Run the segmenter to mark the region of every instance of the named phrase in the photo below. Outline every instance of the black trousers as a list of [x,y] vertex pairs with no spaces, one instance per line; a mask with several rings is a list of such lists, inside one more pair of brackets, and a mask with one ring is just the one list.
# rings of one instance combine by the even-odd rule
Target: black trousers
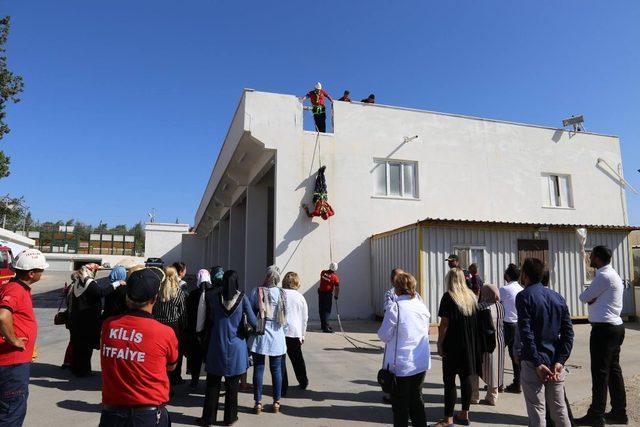
[[[208,374],[202,419],[205,425],[216,424],[216,417],[219,405],[219,401],[222,377],[217,375]],[[224,423],[229,424],[237,420],[238,406],[238,396],[240,375],[235,376],[226,376],[225,381]]]
[[625,336],[625,326],[600,323],[593,323],[590,338],[590,350],[592,385],[592,402],[589,412],[595,415],[602,416],[605,412],[608,390],[610,395],[613,414],[626,414],[626,395],[623,377],[619,361],[621,347]]
[[170,417],[168,412],[164,406],[159,406],[156,410],[133,408],[126,408],[109,410],[103,409],[101,413],[99,427],[171,427],[171,422]]
[[183,355],[182,350],[179,346],[179,352],[178,361],[174,370],[168,373],[169,381],[170,379],[170,384],[171,386],[176,385],[181,378],[182,367],[182,363]]
[[94,339],[78,333],[71,332],[71,341],[73,357],[72,358],[71,370],[74,375],[81,377],[90,375],[92,372],[91,363],[91,359],[94,348]]
[[321,328],[324,330],[329,327],[328,319],[331,313],[332,307],[332,302],[333,296],[332,292],[318,292],[319,300],[319,313],[321,324]]
[[504,322],[504,335],[505,345],[507,346],[509,355],[512,363],[514,375],[513,384],[520,385],[520,364],[515,360],[514,355],[514,350],[515,336],[517,327],[517,323]]
[[317,131],[324,133],[326,132],[326,110],[323,109],[322,113],[316,114],[313,115],[315,124]]
[[190,351],[187,360],[187,365],[191,373],[191,379],[192,383],[197,383],[200,377],[202,364],[203,362],[205,353],[203,348],[199,343],[195,342],[190,349]]
[[[308,386],[308,381],[305,362],[303,356],[301,348],[302,348],[302,344],[298,338],[286,337],[287,355],[291,361],[298,384],[304,389]],[[286,366],[286,357],[282,357],[282,374],[283,378],[282,385],[282,396],[286,395],[288,388],[288,376]]]
[[394,427],[407,427],[410,418],[413,427],[427,427],[424,404],[422,394],[422,386],[425,376],[425,371],[415,375],[406,377],[397,377],[397,386],[395,391],[392,395],[392,406]]
[[471,375],[462,375],[458,374],[458,367],[445,357],[442,362],[443,366],[443,372],[444,394],[445,403],[444,416],[447,417],[452,417],[454,413],[454,409],[457,398],[457,393],[455,381],[456,374],[460,377],[460,383],[462,402],[462,410],[469,411],[472,392]]

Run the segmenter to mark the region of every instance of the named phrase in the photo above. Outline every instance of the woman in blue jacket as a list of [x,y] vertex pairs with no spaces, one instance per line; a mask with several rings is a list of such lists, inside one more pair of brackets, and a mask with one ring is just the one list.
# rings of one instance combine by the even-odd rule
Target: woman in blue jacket
[[228,270],[223,276],[221,292],[208,293],[206,298],[207,314],[206,322],[209,340],[206,358],[207,385],[202,420],[202,424],[206,426],[213,425],[216,421],[222,377],[225,377],[225,388],[224,425],[232,425],[237,419],[238,393],[240,376],[246,373],[249,366],[247,343],[240,330],[242,323],[243,315],[245,315],[249,324],[255,328],[256,318],[247,297],[238,290],[238,274],[232,270]]

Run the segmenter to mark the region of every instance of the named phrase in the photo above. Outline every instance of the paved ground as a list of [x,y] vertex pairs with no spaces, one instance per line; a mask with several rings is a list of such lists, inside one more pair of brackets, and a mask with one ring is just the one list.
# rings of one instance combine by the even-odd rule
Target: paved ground
[[[374,322],[349,322],[344,325],[348,335],[359,341],[360,349],[356,349],[338,334],[329,335],[316,332],[319,326],[313,324],[303,349],[309,370],[310,383],[309,390],[301,391],[292,386],[288,397],[282,400],[283,406],[280,416],[266,412],[259,416],[251,415],[252,395],[240,394],[240,426],[260,424],[264,426],[300,425],[310,426],[389,425],[392,420],[390,407],[381,403],[381,393],[376,382],[376,375],[381,362],[382,350],[375,334],[378,324]],[[40,325],[38,345],[39,356],[32,368],[29,408],[25,426],[51,425],[96,426],[99,418],[101,380],[98,372],[91,378],[74,379],[68,371],[59,369],[69,336],[64,327],[52,325],[52,320],[58,305],[59,288],[67,275],[54,274],[34,287],[34,299]],[[568,367],[567,393],[578,417],[586,411],[590,395],[590,384],[587,346],[589,325],[576,325],[576,343]],[[528,425],[522,395],[503,394],[497,407],[472,405],[471,417],[474,424],[497,425]],[[638,413],[640,379],[640,332],[636,324],[629,324],[622,354],[624,372],[630,386],[629,407],[634,409],[632,425],[640,425]],[[195,425],[196,418],[200,416],[204,390],[202,381],[197,392],[189,392],[186,386],[180,387],[170,407],[174,425]],[[434,421],[442,416],[443,394],[440,360],[435,356],[423,386],[428,420]],[[94,353],[94,371],[99,369],[99,356]],[[264,402],[269,403],[270,390],[267,386]],[[270,384],[270,375],[265,373],[265,383]],[[505,379],[511,381],[510,368]]]

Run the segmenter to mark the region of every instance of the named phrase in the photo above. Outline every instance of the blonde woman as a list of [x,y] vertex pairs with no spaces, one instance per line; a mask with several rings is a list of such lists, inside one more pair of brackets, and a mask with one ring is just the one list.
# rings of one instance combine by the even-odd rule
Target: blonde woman
[[[471,401],[472,387],[472,377],[481,373],[481,351],[478,339],[477,300],[474,293],[467,287],[463,270],[456,267],[450,270],[445,279],[445,285],[447,289],[440,302],[438,315],[441,319],[438,331],[438,353],[442,358],[445,398],[444,419],[437,423],[437,427],[453,425],[469,425],[469,409]],[[457,396],[455,381],[455,376],[459,376],[462,399],[462,411],[454,417],[454,408]]]
[[176,369],[170,372],[170,381],[172,386],[178,384],[181,374],[182,350],[184,346],[183,342],[187,319],[185,300],[186,295],[180,286],[180,278],[175,267],[169,267],[164,270],[165,277],[160,286],[157,301],[153,308],[153,315],[155,319],[173,329],[178,339],[180,352]]
[[[285,301],[288,325],[288,329],[285,335],[287,354],[290,360],[297,380],[300,388],[304,390],[308,385],[308,380],[305,362],[302,352],[302,345],[305,340],[308,318],[308,306],[304,297],[298,290],[300,286],[300,280],[298,274],[294,272],[287,272],[282,281],[282,286],[284,290],[286,297]],[[288,388],[288,377],[286,367],[286,356],[282,358],[282,396],[286,396]]]

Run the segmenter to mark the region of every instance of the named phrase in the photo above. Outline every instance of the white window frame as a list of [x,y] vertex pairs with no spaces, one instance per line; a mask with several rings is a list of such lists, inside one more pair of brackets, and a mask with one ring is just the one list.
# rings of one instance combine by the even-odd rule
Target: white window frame
[[[543,194],[542,207],[546,208],[565,209],[574,209],[575,205],[573,194],[573,183],[572,176],[568,174],[546,172],[541,174],[541,179],[544,179],[546,184],[546,198]],[[552,191],[556,191],[556,189],[552,187],[552,177],[556,177],[558,185],[557,194],[559,204],[556,206],[551,203],[556,196],[552,197]],[[561,178],[565,178],[568,185],[568,192],[564,192],[562,187]]]
[[[486,246],[480,245],[457,244],[453,246],[452,254],[453,253],[459,256],[459,251],[468,250],[469,252],[472,250],[483,250],[483,261],[482,270],[478,272],[481,274],[483,282],[486,280],[487,264],[488,260]],[[468,269],[468,265],[467,266],[463,266],[460,268]],[[471,256],[470,252],[468,258],[471,262]]]
[[[415,200],[419,199],[419,183],[418,162],[416,161],[401,160],[381,158],[373,158],[374,168],[383,167],[385,168],[385,174],[386,194],[376,194],[376,184],[375,175],[373,174],[373,197],[378,198],[402,199]],[[400,175],[400,195],[390,195],[390,164],[398,164],[401,166]],[[414,194],[405,195],[405,182],[404,165],[413,165]]]

